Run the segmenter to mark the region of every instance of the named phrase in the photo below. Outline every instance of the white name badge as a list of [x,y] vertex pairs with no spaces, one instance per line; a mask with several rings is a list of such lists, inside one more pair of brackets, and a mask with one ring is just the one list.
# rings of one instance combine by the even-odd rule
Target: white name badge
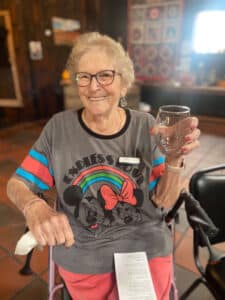
[[138,157],[119,157],[119,163],[124,164],[133,164],[135,165],[140,164],[140,158]]
[[115,253],[114,255],[116,275],[117,284],[119,295],[119,300],[157,300],[151,274],[149,268],[146,252],[135,252],[133,253]]

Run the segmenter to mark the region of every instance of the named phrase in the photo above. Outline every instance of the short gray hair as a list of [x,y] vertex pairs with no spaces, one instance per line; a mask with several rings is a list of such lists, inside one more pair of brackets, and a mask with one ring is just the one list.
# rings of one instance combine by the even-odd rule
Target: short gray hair
[[100,49],[102,51],[107,55],[112,58],[115,62],[115,66],[118,72],[122,73],[122,78],[124,85],[128,88],[131,86],[134,80],[134,68],[133,63],[130,58],[128,54],[124,49],[121,44],[110,37],[106,35],[103,35],[98,32],[91,32],[87,33],[81,34],[77,41],[75,43],[70,54],[67,64],[67,68],[73,81],[75,78],[75,73],[77,72],[78,64],[82,56],[89,51],[94,48]]

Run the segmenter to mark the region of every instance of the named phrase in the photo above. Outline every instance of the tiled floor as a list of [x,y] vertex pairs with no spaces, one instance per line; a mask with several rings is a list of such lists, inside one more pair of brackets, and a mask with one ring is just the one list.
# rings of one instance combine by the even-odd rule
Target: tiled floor
[[[35,250],[31,264],[34,274],[29,276],[20,276],[19,271],[24,262],[24,257],[13,255],[16,242],[24,230],[25,226],[23,218],[7,198],[5,189],[7,180],[21,161],[40,132],[44,122],[39,122],[22,124],[10,129],[2,129],[0,132],[0,268],[1,272],[0,289],[0,300],[43,300],[47,299],[47,276],[48,272],[47,261],[47,248],[42,252]],[[180,208],[180,215],[181,222],[176,228],[175,251],[175,269],[177,286],[180,293],[184,291],[191,283],[196,278],[198,273],[193,262],[192,249],[192,232],[187,223],[184,208]],[[190,177],[196,170],[217,164],[225,163],[225,137],[204,133],[201,135],[201,147],[193,152],[187,159],[187,165],[183,183],[187,188]],[[190,300],[200,299],[209,300],[213,298],[207,291],[203,285],[196,290],[190,298]],[[225,244],[220,246],[220,251],[225,251]]]

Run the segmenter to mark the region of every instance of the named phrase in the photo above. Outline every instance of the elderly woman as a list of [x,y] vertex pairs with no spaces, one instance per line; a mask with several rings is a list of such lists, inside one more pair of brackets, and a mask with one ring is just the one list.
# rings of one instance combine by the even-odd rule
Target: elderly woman
[[[150,130],[154,125],[154,118],[149,114],[121,107],[120,102],[125,96],[134,79],[133,64],[121,45],[109,37],[95,32],[82,34],[73,47],[68,64],[69,69],[78,89],[83,108],[77,111],[65,111],[52,116],[27,156],[7,184],[8,196],[23,213],[29,228],[40,245],[54,245],[54,259],[72,297],[77,300],[87,299],[98,300],[117,300],[118,295],[114,271],[114,252],[146,251],[155,289],[158,299],[168,299],[172,277],[172,247],[171,234],[164,220],[164,209],[173,205],[180,193],[180,178],[183,168],[183,154],[187,154],[198,145],[197,118],[191,118],[187,124],[191,129],[190,134],[186,136],[187,143],[182,146],[180,155],[163,158],[154,142],[154,136],[150,135]],[[57,191],[57,211],[53,210],[47,203],[38,197],[36,193],[46,191],[54,186]]]

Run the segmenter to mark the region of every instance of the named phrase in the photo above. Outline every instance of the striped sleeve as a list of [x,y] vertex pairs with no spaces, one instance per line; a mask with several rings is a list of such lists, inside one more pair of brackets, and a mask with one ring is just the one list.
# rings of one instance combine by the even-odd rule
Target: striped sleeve
[[55,185],[53,164],[52,163],[53,159],[52,152],[53,154],[52,148],[54,132],[55,120],[54,115],[45,125],[41,132],[41,133],[29,152],[21,164],[16,170],[14,174],[17,178],[23,181],[28,187],[32,191],[36,193],[39,192],[44,192],[50,189]]
[[22,179],[35,186],[39,189],[43,191],[47,191],[48,190],[52,187],[54,186],[54,178],[53,171],[46,156],[42,153],[34,149],[31,149],[28,154],[23,161],[21,165],[16,171],[16,175],[20,177]]
[[152,165],[152,169],[150,174],[149,183],[149,190],[152,191],[154,189],[158,182],[161,176],[163,175],[165,167],[165,158],[162,156],[160,156],[153,160]]

